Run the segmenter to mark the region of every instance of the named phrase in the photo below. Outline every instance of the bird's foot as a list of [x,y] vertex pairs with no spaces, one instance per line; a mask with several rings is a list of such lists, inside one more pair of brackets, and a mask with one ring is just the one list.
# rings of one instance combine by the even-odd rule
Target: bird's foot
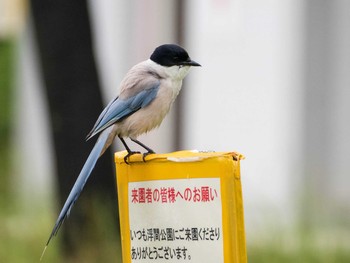
[[150,148],[147,152],[143,153],[143,162],[146,162],[145,158],[149,155],[151,154],[155,154],[156,153],[152,150]]
[[130,156],[136,154],[140,154],[140,152],[138,151],[128,151],[128,153],[124,158],[124,162],[129,165],[130,164],[128,160]]

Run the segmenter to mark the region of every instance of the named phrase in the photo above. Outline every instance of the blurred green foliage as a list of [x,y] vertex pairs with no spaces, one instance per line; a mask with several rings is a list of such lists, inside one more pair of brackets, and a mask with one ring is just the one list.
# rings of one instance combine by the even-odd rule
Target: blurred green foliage
[[[37,262],[46,239],[47,234],[41,229],[49,229],[49,225],[52,221],[47,212],[38,206],[24,207],[19,204],[18,199],[14,196],[12,184],[14,176],[12,169],[12,164],[13,152],[11,147],[11,143],[13,132],[13,123],[12,118],[14,87],[15,61],[16,47],[15,40],[7,39],[9,40],[0,40],[0,245],[0,262]],[[53,249],[52,253],[48,257],[48,262],[59,262],[58,249]]]
[[296,263],[294,262],[303,263],[345,263],[350,262],[350,252],[342,249],[337,249],[329,251],[328,250],[316,249],[308,248],[289,251],[285,249],[279,249],[279,245],[275,246],[272,244],[266,244],[263,246],[253,246],[249,247],[248,260],[249,263]]
[[10,158],[10,149],[11,121],[11,100],[13,88],[13,68],[14,45],[12,41],[8,41],[0,40],[0,173],[1,177],[0,186],[0,207],[4,207],[4,203],[9,197],[9,186],[8,188],[9,180]]
[[248,245],[248,263],[290,263],[294,262],[303,263],[343,263],[350,262],[350,250],[343,246],[337,246],[322,244],[324,245],[319,245],[320,242],[319,237],[314,239],[307,238],[303,233],[296,238],[300,241],[296,244],[292,241],[289,242],[292,244],[277,242],[261,242]]
[[0,138],[2,143],[8,137],[10,129],[10,115],[11,103],[10,105],[11,92],[13,88],[13,75],[14,69],[13,71],[14,63],[13,65],[14,48],[14,44],[10,41],[0,41],[0,100],[1,98],[0,105],[1,109],[0,114]]

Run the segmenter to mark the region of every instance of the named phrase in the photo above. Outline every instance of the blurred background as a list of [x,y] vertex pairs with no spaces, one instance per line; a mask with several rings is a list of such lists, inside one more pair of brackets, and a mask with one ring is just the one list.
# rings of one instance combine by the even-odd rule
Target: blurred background
[[[140,1],[104,0],[50,1],[0,0],[0,262],[37,262],[58,214],[94,142],[86,143],[84,139],[102,109],[117,93],[119,83],[129,67],[148,58],[156,46],[166,43],[179,43],[203,68],[194,68],[187,78],[174,108],[158,130],[139,139],[159,152],[189,149],[242,152],[247,158],[241,163],[248,253],[248,262],[350,262],[350,141],[347,137],[350,133],[350,0],[303,0],[240,0],[176,1],[148,0]],[[43,262],[121,262],[117,202],[115,190],[113,152],[122,148],[118,140],[113,149],[100,160],[71,214],[46,252]]]

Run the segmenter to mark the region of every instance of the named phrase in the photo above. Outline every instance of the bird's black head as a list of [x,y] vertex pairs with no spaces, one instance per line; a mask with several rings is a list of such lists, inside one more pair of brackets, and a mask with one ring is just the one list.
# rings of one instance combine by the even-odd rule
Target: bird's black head
[[192,60],[191,60],[187,52],[181,47],[177,45],[173,44],[165,44],[156,48],[152,54],[150,58],[153,61],[163,66],[164,66],[168,67],[177,65],[180,66],[199,66],[201,65],[196,62]]

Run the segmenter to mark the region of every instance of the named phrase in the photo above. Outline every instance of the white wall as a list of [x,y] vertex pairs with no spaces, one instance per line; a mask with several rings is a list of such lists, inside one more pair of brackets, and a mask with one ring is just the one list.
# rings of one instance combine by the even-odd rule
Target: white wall
[[33,35],[32,24],[28,17],[27,23],[21,36],[20,36],[17,48],[18,52],[17,68],[15,84],[16,85],[14,106],[13,104],[15,131],[12,138],[15,151],[14,156],[14,169],[15,175],[12,179],[16,196],[28,203],[34,203],[39,200],[44,200],[55,192],[53,185],[55,172],[54,163],[53,144],[48,124],[48,106],[46,102],[45,97],[41,74],[38,64],[38,55],[36,51],[35,42]]
[[298,171],[300,135],[301,97],[300,67],[301,45],[301,22],[303,18],[299,1],[262,1],[256,0],[244,1],[198,1],[187,1],[187,12],[188,30],[186,35],[187,47],[191,52],[193,58],[202,64],[202,68],[193,70],[186,85],[186,109],[182,114],[186,121],[184,129],[184,147],[193,149],[224,151],[238,151],[246,155],[246,160],[242,161],[242,176],[245,201],[246,221],[254,226],[252,231],[263,230],[270,219],[274,219],[274,224],[290,223],[294,205],[293,190],[295,175]]

